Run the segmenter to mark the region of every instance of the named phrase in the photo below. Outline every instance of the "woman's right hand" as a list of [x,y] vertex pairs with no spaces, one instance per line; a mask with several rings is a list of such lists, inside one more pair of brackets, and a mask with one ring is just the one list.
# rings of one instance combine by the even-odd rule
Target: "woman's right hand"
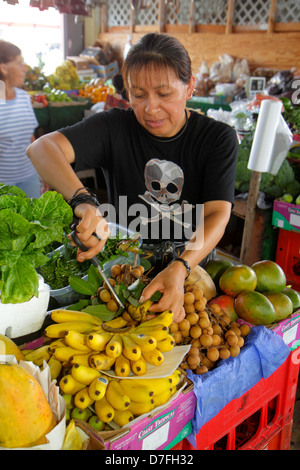
[[[105,219],[100,213],[99,209],[90,204],[80,204],[75,209],[74,215],[80,220],[76,227],[76,233],[83,244],[89,248],[88,250],[84,252],[78,249],[77,254],[77,260],[80,262],[93,257],[103,250],[106,242],[110,235],[110,229]],[[70,245],[75,246],[75,244],[72,240]]]

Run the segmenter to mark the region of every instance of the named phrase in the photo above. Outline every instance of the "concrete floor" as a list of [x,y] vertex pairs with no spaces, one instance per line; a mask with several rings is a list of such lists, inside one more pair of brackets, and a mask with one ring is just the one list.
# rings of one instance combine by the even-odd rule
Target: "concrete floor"
[[292,433],[290,450],[300,450],[300,383],[298,383],[298,387],[296,397],[293,416],[293,422]]

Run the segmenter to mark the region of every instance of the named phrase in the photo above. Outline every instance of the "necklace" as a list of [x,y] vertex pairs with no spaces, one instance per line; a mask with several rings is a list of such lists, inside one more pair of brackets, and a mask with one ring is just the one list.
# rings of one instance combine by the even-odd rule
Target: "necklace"
[[160,137],[156,137],[151,134],[148,131],[147,133],[150,137],[152,139],[159,142],[163,142],[165,143],[174,141],[181,137],[182,135],[185,131],[187,127],[188,123],[188,118],[186,108],[185,110],[185,124],[177,134],[169,138]]

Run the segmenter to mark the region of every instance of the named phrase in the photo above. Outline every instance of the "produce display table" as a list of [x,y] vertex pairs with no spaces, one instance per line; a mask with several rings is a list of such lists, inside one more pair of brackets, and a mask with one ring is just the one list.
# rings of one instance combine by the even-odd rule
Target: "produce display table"
[[207,114],[208,109],[215,109],[217,110],[221,108],[222,109],[226,111],[231,111],[231,107],[230,107],[229,103],[223,100],[218,101],[217,99],[213,99],[213,103],[205,97],[192,97],[191,99],[187,101],[187,106],[188,108],[199,109],[205,114]]
[[75,104],[77,105],[55,106],[50,105],[43,108],[33,108],[40,127],[44,130],[45,133],[53,131],[65,126],[74,124],[82,120],[84,116],[84,111],[90,108],[90,104]]

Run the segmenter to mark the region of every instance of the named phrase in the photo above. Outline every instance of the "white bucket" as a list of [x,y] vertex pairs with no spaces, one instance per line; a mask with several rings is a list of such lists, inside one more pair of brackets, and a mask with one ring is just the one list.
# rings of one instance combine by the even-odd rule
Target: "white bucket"
[[0,300],[0,334],[3,334],[10,338],[17,338],[38,331],[42,326],[48,309],[50,294],[50,287],[44,283],[43,277],[39,275],[39,297],[33,297],[27,302],[12,304],[2,304]]

